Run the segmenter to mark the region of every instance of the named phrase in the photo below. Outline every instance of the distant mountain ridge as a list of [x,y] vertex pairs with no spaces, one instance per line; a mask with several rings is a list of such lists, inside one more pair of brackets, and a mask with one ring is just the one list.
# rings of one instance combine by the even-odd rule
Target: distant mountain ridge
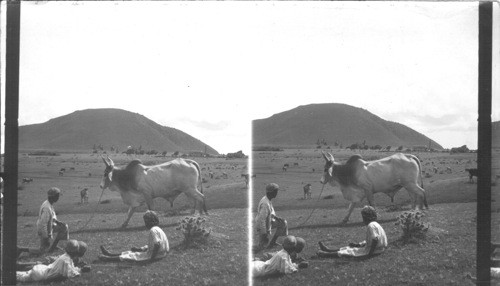
[[141,146],[143,150],[155,150],[159,152],[167,151],[168,153],[177,151],[181,152],[196,151],[205,152],[205,147],[208,154],[219,154],[216,150],[199,140],[180,130],[160,125],[142,115],[119,109],[92,109],[80,110],[60,117],[54,118],[44,123],[28,125],[19,127],[19,150],[34,150],[38,149],[53,150],[92,150],[94,145],[102,145],[108,152],[112,145],[122,153],[129,145],[137,148]]
[[313,104],[300,106],[296,108],[276,114],[268,118],[253,120],[253,146],[279,146],[286,147],[314,145],[318,139],[326,141],[328,145],[333,146],[335,142],[342,144],[344,148],[356,143],[366,142],[366,145],[396,146],[412,147],[417,146],[428,146],[430,141],[430,147],[438,150],[443,149],[441,145],[424,135],[402,124],[385,120],[363,109],[344,104],[330,103],[326,104]]

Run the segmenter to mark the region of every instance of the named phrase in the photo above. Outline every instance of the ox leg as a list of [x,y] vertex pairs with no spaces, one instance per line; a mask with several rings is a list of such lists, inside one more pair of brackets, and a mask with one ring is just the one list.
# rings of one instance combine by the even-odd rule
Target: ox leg
[[121,225],[121,228],[126,228],[132,216],[135,211],[135,207],[130,206],[128,212],[126,221]]
[[349,206],[348,213],[344,219],[342,220],[342,224],[346,224],[348,222],[349,218],[355,207],[355,203],[353,202],[351,202]]
[[412,206],[412,208],[418,210],[422,210],[423,208],[424,202],[427,206],[427,202],[425,194],[425,190],[416,184],[415,184],[410,185],[405,187],[408,191],[413,199]]
[[373,191],[368,191],[370,192],[366,192],[367,201],[369,206],[373,206],[374,208],[374,196]]
[[[199,210],[197,200],[194,200],[194,203],[193,208],[191,212],[191,216],[192,214],[193,216],[198,208]],[[201,210],[200,213],[201,215]]]
[[199,212],[201,216],[202,214],[203,209],[208,215],[205,204],[205,196],[195,188],[196,189],[186,192],[186,195],[195,201],[195,206],[193,209],[192,213],[193,215],[197,208],[199,205]]
[[207,211],[205,198],[203,198],[203,200],[200,205],[198,200],[195,199],[193,210],[192,209],[191,215],[193,215],[194,214],[196,210],[198,210],[200,215],[204,214],[203,213],[203,212],[208,215],[208,211]]

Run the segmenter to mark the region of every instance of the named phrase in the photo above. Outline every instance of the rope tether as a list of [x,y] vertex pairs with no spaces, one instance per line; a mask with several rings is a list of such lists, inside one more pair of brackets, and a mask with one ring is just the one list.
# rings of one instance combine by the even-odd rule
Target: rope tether
[[94,211],[91,216],[84,225],[74,232],[78,232],[86,228],[86,227],[90,221],[91,221],[95,214],[102,198],[104,191],[104,189],[103,188],[100,196],[100,197],[94,210]]
[[[317,208],[314,208],[311,212],[307,218],[304,222],[300,224],[296,227],[295,228],[301,227],[303,225],[308,221]],[[318,198],[319,201],[321,198],[322,193],[326,184],[323,184],[320,194]]]

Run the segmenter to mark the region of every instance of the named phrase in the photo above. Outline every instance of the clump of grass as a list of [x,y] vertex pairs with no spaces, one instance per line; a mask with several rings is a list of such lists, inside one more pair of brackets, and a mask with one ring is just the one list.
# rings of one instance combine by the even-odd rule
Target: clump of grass
[[189,246],[195,243],[206,243],[210,235],[211,230],[204,227],[204,223],[206,219],[202,217],[187,216],[182,219],[179,223],[175,230],[180,230],[184,236],[184,240],[183,242],[185,246]]
[[421,211],[406,211],[399,215],[395,224],[395,225],[399,225],[403,232],[402,237],[403,242],[414,242],[418,240],[425,239],[428,229],[429,231],[430,223],[425,223],[421,221],[424,215]]

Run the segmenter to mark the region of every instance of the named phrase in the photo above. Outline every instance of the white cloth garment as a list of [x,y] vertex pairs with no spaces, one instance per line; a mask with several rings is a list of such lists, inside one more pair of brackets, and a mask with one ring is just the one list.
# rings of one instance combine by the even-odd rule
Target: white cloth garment
[[74,266],[73,261],[69,255],[70,254],[65,253],[57,258],[54,262],[48,265],[39,264],[34,266],[30,271],[20,271],[16,272],[16,277],[17,281],[22,282],[39,281],[50,280],[62,277],[68,278],[72,278],[80,275],[81,273],[80,268]]
[[366,255],[369,253],[373,239],[376,238],[378,239],[376,247],[373,254],[378,254],[383,252],[388,245],[386,233],[379,223],[374,221],[367,224],[366,239],[362,244],[365,243],[365,247],[348,247],[350,246],[342,247],[338,252],[339,256],[352,256],[357,257]]
[[283,249],[275,254],[274,254],[272,258],[266,261],[252,261],[252,269],[254,277],[258,277],[276,273],[289,274],[298,271],[296,263],[292,263],[290,256],[286,250]]
[[166,256],[169,250],[169,245],[168,240],[166,235],[160,227],[154,226],[149,230],[148,237],[148,244],[141,249],[148,251],[139,252],[135,252],[131,251],[122,252],[120,256],[120,260],[142,261],[151,259],[152,254],[155,243],[161,245],[155,258],[162,258]]

